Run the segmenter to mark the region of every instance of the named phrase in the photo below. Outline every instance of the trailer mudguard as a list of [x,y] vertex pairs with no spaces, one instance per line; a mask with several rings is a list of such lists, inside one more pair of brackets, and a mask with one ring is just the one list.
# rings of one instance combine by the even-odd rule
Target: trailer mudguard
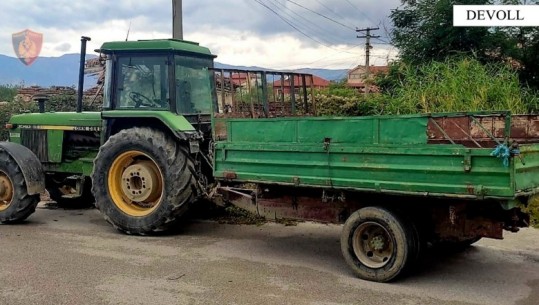
[[6,151],[16,162],[21,170],[25,180],[28,194],[33,195],[41,193],[45,190],[45,177],[42,165],[36,155],[28,148],[22,145],[10,142],[0,142],[0,150]]

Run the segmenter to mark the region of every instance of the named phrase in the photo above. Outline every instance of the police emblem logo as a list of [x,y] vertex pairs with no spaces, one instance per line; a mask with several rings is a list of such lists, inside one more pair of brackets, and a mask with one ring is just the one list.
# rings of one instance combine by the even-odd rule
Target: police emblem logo
[[18,59],[24,64],[28,66],[32,64],[36,60],[40,53],[43,41],[43,34],[39,33],[27,29],[17,33],[12,34],[12,39],[13,47]]

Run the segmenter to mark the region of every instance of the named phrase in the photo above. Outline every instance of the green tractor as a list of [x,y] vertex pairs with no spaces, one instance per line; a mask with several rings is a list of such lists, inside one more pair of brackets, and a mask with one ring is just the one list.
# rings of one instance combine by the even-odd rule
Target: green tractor
[[63,203],[93,201],[108,222],[121,231],[131,234],[152,234],[173,227],[196,200],[205,196],[219,204],[231,204],[268,218],[310,220],[344,224],[341,239],[343,257],[357,276],[364,279],[383,282],[392,280],[414,265],[427,243],[467,246],[484,237],[502,239],[504,230],[515,232],[529,224],[529,217],[519,209],[539,192],[539,137],[534,116],[514,116],[507,112],[424,114],[400,116],[318,117],[314,80],[311,75],[271,71],[246,71],[215,69],[211,52],[195,43],[176,40],[106,42],[98,51],[105,62],[104,102],[102,112],[82,112],[79,89],[78,112],[68,113],[35,113],[13,116],[9,122],[10,142],[0,143],[0,223],[21,222],[35,210],[40,195],[46,188],[53,199]]
[[[189,42],[170,40],[105,43],[99,51],[106,62],[106,73],[103,112],[36,113],[13,116],[9,122],[10,142],[1,144],[0,185],[2,196],[0,206],[0,221],[6,223],[21,222],[33,212],[39,200],[39,195],[46,188],[53,200],[65,204],[95,201],[97,207],[114,226],[127,233],[138,234],[161,231],[173,225],[208,184],[208,179],[202,179],[197,175],[210,167],[197,158],[197,154],[208,153],[210,140],[210,114],[215,95],[210,70],[213,66],[213,56],[208,49]],[[205,173],[206,178],[212,173]]]

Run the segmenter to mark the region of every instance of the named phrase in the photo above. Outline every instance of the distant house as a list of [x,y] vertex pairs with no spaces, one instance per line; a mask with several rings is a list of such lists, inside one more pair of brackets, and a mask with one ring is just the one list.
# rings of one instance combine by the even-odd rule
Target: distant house
[[241,88],[246,91],[249,87],[254,88],[261,85],[261,74],[259,73],[234,72],[229,74],[228,77],[232,82],[235,86]]
[[[299,94],[301,89],[303,85],[302,77],[296,75],[293,79],[293,87],[292,82],[290,78],[285,79],[284,82],[278,80],[273,83],[273,89],[276,94],[281,94],[284,88],[284,94],[290,94],[292,87],[295,93]],[[314,75],[312,77],[308,76],[305,79],[305,84],[307,88],[322,89],[327,87],[330,85],[330,81]]]
[[221,72],[218,69],[215,78],[217,96],[220,112],[224,112],[225,108],[230,107],[234,104],[234,100],[238,98],[252,90],[254,90],[262,85],[262,74],[254,71],[249,73],[236,71],[225,71],[221,76]]
[[[360,65],[348,71],[347,84],[350,87],[357,89],[358,91],[365,92],[366,81],[367,71],[365,66]],[[381,73],[386,74],[389,70],[389,66],[369,66],[369,72],[370,74],[369,79],[376,75]],[[369,92],[377,92],[378,88],[376,86],[372,86],[369,88]]]

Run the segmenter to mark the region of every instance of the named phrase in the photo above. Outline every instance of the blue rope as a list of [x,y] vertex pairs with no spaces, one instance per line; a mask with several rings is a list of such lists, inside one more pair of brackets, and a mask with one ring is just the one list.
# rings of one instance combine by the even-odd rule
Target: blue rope
[[494,150],[491,154],[491,156],[494,156],[498,158],[501,158],[504,166],[507,167],[509,166],[509,162],[511,155],[519,155],[521,150],[517,149],[511,149],[505,144],[499,144]]

